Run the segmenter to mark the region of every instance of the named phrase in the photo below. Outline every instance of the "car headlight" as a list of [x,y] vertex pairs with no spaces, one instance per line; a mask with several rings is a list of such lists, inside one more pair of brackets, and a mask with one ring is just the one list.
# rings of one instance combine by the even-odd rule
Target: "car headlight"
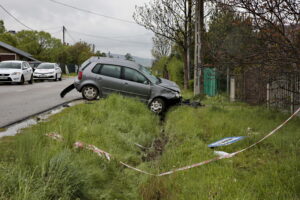
[[17,76],[21,75],[21,73],[19,72],[15,72],[10,75]]
[[180,92],[176,92],[175,96],[176,98],[180,98],[181,96]]

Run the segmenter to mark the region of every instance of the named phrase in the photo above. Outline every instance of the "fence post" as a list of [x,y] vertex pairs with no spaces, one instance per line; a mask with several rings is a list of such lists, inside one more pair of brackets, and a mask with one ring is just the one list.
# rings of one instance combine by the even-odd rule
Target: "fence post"
[[291,80],[291,88],[290,86],[291,93],[290,91],[291,95],[291,105],[290,110],[291,108],[291,113],[294,113],[294,109],[295,111],[294,106],[294,99],[295,85],[294,77],[292,75]]
[[270,83],[267,83],[267,107],[269,110],[270,106]]
[[235,101],[235,79],[236,78],[232,77],[230,79],[230,101],[233,102]]
[[227,81],[226,85],[227,95],[231,94],[230,93],[230,71],[228,66],[227,68],[227,72],[226,83]]

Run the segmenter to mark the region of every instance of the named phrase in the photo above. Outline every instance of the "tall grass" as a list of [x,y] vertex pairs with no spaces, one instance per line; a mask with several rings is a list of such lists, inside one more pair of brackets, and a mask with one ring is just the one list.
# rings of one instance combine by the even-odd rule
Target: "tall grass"
[[[107,99],[91,104],[85,104],[70,108],[54,117],[49,121],[24,130],[23,133],[17,136],[12,140],[8,138],[2,140],[0,156],[0,199],[97,199],[138,199],[137,184],[140,178],[134,174],[127,173],[119,164],[117,160],[133,163],[138,166],[142,161],[141,157],[142,153],[133,143],[138,143],[145,146],[150,146],[153,139],[157,137],[159,133],[159,119],[149,111],[145,105],[137,101],[116,96],[112,96]],[[92,144],[110,153],[114,156],[113,161],[109,162],[88,151],[84,151],[74,150],[73,145],[76,141],[83,141],[87,143]],[[54,141],[46,137],[45,133],[56,132],[62,134],[64,138],[63,142]]]
[[[44,122],[30,128],[23,130],[21,134],[14,137],[8,137],[0,140],[0,200],[47,199],[146,199],[162,199],[167,200],[180,199],[214,199],[243,199],[247,200],[266,199],[300,199],[300,163],[299,159],[300,151],[300,119],[294,119],[276,134],[249,150],[232,158],[219,161],[200,167],[180,172],[164,177],[154,177],[138,173],[119,165],[120,160],[144,170],[154,173],[159,173],[215,157],[213,151],[207,145],[224,137],[233,136],[248,136],[243,140],[228,146],[214,149],[220,151],[233,152],[248,146],[261,138],[289,116],[276,111],[271,111],[261,107],[253,107],[240,103],[229,103],[221,96],[206,99],[204,103],[208,106],[196,109],[189,107],[176,107],[171,109],[166,116],[165,123],[161,125],[159,118],[150,112],[145,105],[135,100],[113,95],[107,99],[89,104],[78,105],[52,117],[48,122]],[[73,144],[77,141],[82,141],[96,146],[112,154],[114,158],[110,162],[89,151],[74,149]],[[54,141],[46,137],[45,133],[56,132],[62,134],[64,138],[63,142]],[[142,150],[134,144],[137,143],[150,149]],[[153,146],[159,137],[162,141]],[[154,152],[163,149],[162,154]]]
[[[245,199],[249,200],[264,199],[300,199],[300,163],[299,159],[300,151],[300,119],[298,118],[292,121],[275,135],[249,150],[233,158],[219,161],[200,167],[177,173],[166,177],[151,178],[140,188],[144,199],[155,199],[158,195],[164,199],[226,199],[230,200],[235,199]],[[165,133],[169,138],[169,142],[166,147],[166,150],[157,164],[162,172],[164,171],[200,162],[213,157],[213,149],[209,149],[207,145],[222,138],[230,136],[248,136],[244,140],[228,146],[214,149],[219,151],[232,152],[239,150],[252,144],[257,141],[285,120],[289,116],[275,111],[270,111],[260,107],[252,107],[239,103],[232,104],[226,101],[221,97],[215,97],[205,101],[206,107],[198,109],[183,107],[177,108],[168,113],[166,120]]]

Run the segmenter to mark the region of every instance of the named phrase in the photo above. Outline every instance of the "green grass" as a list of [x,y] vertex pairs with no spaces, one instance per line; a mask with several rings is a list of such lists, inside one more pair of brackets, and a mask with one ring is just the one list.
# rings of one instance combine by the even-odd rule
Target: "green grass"
[[[154,138],[158,137],[159,133],[159,119],[149,111],[145,105],[134,100],[115,96],[109,98],[94,104],[84,104],[68,109],[52,118],[52,120],[24,130],[23,133],[17,136],[12,140],[5,138],[0,144],[1,148],[0,157],[0,199],[105,199],[138,199],[137,184],[138,184],[140,175],[129,173],[120,166],[118,160],[133,163],[137,166],[142,162],[141,157],[142,152],[133,143],[138,143],[145,146],[150,146]],[[109,162],[88,151],[84,151],[74,150],[73,145],[77,141],[82,141],[96,146],[110,153],[114,156],[113,161]],[[64,136],[64,142],[58,142],[52,140],[43,135],[52,132],[58,132]]]
[[[275,135],[249,150],[232,158],[219,161],[200,167],[177,173],[170,176],[150,179],[147,184],[143,185],[142,192],[144,199],[153,199],[160,195],[164,199],[252,199],[300,199],[300,163],[299,159],[300,151],[300,122],[299,118],[292,121]],[[185,107],[177,108],[168,113],[165,126],[166,130],[165,133],[169,139],[166,150],[157,164],[161,172],[199,162],[215,157],[207,145],[222,138],[230,136],[249,136],[245,139],[232,145],[216,149],[221,151],[232,152],[239,150],[252,144],[257,141],[272,130],[286,119],[288,115],[282,114],[275,111],[270,111],[260,107],[251,107],[241,103],[234,104],[227,102],[219,96],[219,97],[207,99],[204,101],[207,106],[201,109],[196,109]]]
[[[215,157],[212,149],[207,148],[208,144],[228,136],[248,136],[247,138],[232,145],[216,149],[221,151],[232,152],[248,146],[258,140],[285,120],[289,116],[276,111],[271,111],[261,107],[252,107],[242,103],[230,103],[222,96],[207,98],[203,101],[206,106],[196,109],[188,107],[177,107],[170,109],[163,124],[159,123],[159,118],[150,112],[145,105],[137,101],[117,96],[112,96],[107,99],[91,104],[84,104],[69,108],[57,115],[53,116],[49,122],[45,122],[24,130],[15,137],[7,137],[0,140],[0,199],[124,199],[215,199],[250,199],[300,199],[300,163],[299,159],[300,151],[300,118],[294,119],[276,134],[249,150],[232,158],[219,161],[200,167],[163,177],[153,177],[135,172],[120,165],[117,161],[123,161],[141,169],[154,173],[164,172],[173,169]],[[77,141],[81,141],[95,145],[113,155],[113,160],[109,162],[88,151],[74,149],[73,144]],[[51,132],[58,132],[64,136],[64,142],[53,141],[43,135]],[[152,145],[154,140],[168,141],[165,146],[158,146]],[[143,151],[134,145],[136,142],[151,149]],[[164,149],[162,154],[151,154],[159,148]]]
[[70,73],[68,74],[63,74],[63,78],[65,78],[76,77],[77,75],[77,73]]

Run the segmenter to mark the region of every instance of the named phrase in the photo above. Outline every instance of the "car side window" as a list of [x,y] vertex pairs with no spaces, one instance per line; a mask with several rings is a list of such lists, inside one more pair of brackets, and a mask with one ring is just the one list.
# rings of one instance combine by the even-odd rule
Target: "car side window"
[[127,68],[125,66],[124,71],[124,79],[130,81],[136,82],[138,83],[147,84],[148,82],[148,80],[139,72],[133,69]]
[[25,63],[22,63],[22,68],[23,70],[27,69],[27,67]]
[[102,65],[100,72],[101,75],[115,78],[120,78],[121,76],[121,67],[119,66],[112,65],[108,65],[104,64],[106,65]]
[[100,74],[101,64],[96,64],[92,70],[93,73]]

